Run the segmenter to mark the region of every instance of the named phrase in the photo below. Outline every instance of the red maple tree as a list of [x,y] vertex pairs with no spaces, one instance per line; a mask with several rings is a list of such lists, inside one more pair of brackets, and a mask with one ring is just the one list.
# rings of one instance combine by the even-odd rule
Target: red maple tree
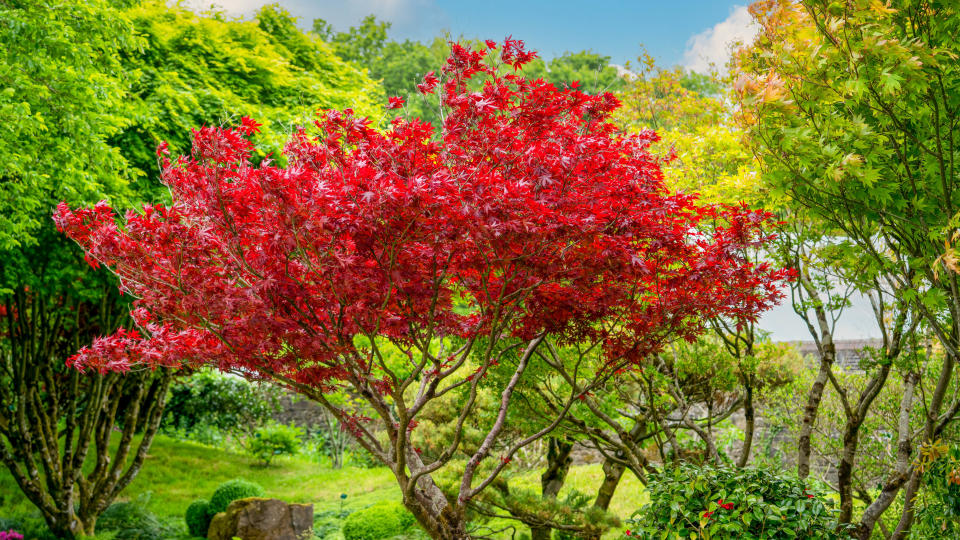
[[[59,227],[84,248],[91,264],[106,264],[119,278],[121,289],[137,298],[132,314],[138,330],[121,330],[84,348],[70,361],[79,369],[124,370],[135,364],[174,366],[192,362],[277,381],[323,404],[351,429],[358,442],[393,471],[408,507],[434,538],[466,538],[465,503],[494,480],[518,449],[547,434],[581,396],[677,338],[692,339],[711,316],[751,320],[777,300],[782,271],[749,261],[741,254],[769,240],[764,230],[771,216],[748,208],[701,205],[694,195],[672,193],[665,187],[657,158],[647,151],[656,134],[619,132],[607,118],[619,104],[612,94],[591,95],[525,78],[513,71],[535,56],[518,40],[475,50],[456,44],[439,74],[430,73],[418,88],[442,107],[443,126],[398,118],[381,130],[349,110],[322,112],[315,131],[297,131],[284,150],[286,164],[250,162],[257,123],[245,118],[238,128],[205,127],[195,131],[191,155],[169,160],[160,148],[163,179],[172,194],[172,204],[128,212],[121,225],[107,203],[79,210],[60,204],[54,217]],[[590,375],[571,382],[569,398],[553,423],[505,446],[500,440],[515,387],[522,385],[529,365],[567,353],[591,364]],[[418,416],[433,401],[453,391],[463,396],[452,442],[439,456],[425,458],[411,441]],[[480,382],[498,372],[499,407],[479,446],[457,460],[464,424],[470,423]],[[362,399],[376,420],[331,402],[326,395],[344,388]],[[457,493],[447,498],[432,480],[436,470],[457,466]],[[386,358],[387,348],[402,355],[402,366]]]

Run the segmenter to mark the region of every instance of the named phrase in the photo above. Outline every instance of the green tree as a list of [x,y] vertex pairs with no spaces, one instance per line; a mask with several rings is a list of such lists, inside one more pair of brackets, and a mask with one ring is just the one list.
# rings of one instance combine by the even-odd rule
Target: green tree
[[[341,58],[367,68],[370,77],[380,81],[386,96],[399,96],[406,100],[404,114],[409,117],[418,117],[439,126],[439,105],[417,92],[416,87],[427,73],[442,65],[449,53],[449,36],[438,36],[428,43],[410,40],[398,41],[391,40],[388,35],[391,24],[369,15],[360,24],[345,31],[337,31],[323,19],[313,20],[313,32],[329,43]],[[568,52],[547,62],[541,59],[535,59],[523,68],[524,75],[531,78],[542,78],[558,86],[566,86],[578,81],[580,90],[591,93],[623,89],[624,83],[616,67],[610,65],[610,57],[588,51]]]
[[296,28],[291,17],[277,8],[263,8],[255,21],[227,21],[216,15],[201,16],[161,2],[0,1],[0,110],[6,122],[0,133],[0,461],[7,467],[27,498],[40,509],[50,529],[61,538],[93,534],[97,517],[138,473],[160,422],[171,374],[166,370],[140,370],[126,374],[81,373],[65,366],[66,359],[81,345],[117,326],[128,326],[128,304],[104,276],[83,263],[80,251],[55,231],[50,216],[58,201],[91,204],[101,199],[128,203],[155,196],[159,184],[153,180],[158,143],[166,140],[174,150],[188,151],[190,127],[220,123],[234,115],[247,114],[264,122],[264,152],[277,151],[290,131],[309,122],[316,108],[356,107],[361,114],[374,114],[377,87],[363,72],[336,57],[328,46]]
[[388,34],[391,23],[378,20],[372,15],[363,19],[360,25],[352,27],[345,31],[335,31],[324,19],[316,19],[313,24],[313,31],[329,44],[341,58],[367,68],[370,77],[380,82],[384,97],[398,96],[405,99],[405,116],[418,117],[439,127],[439,106],[416,90],[416,86],[426,74],[444,63],[450,51],[447,38],[438,36],[428,43],[410,40],[400,42],[389,39]]
[[143,45],[128,18],[107,1],[0,1],[0,112],[5,120],[0,135],[0,460],[55,534],[66,539],[93,532],[96,518],[139,471],[158,425],[170,374],[165,370],[119,374],[79,373],[63,365],[76,346],[122,322],[125,306],[102,272],[95,272],[82,263],[78,249],[61,239],[50,219],[52,208],[61,199],[91,203],[101,198],[130,201],[132,194],[126,161],[109,140],[129,125],[135,110],[126,91],[135,74],[124,69],[117,57],[140,50]]
[[636,132],[648,129],[655,130],[662,140],[654,144],[653,150],[665,158],[663,169],[667,181],[673,189],[696,193],[708,202],[737,203],[743,201],[756,205],[761,201],[760,188],[757,182],[753,157],[742,143],[740,129],[731,116],[720,88],[721,82],[713,76],[686,71],[679,67],[669,68],[658,66],[649,54],[642,53],[635,64],[628,65],[634,75],[624,80],[624,86],[616,93],[624,105],[617,113],[617,123],[625,129]]
[[580,90],[592,94],[609,91],[614,92],[622,89],[626,85],[617,68],[612,65],[610,57],[587,51],[572,52],[568,51],[546,63],[543,59],[536,59],[523,69],[525,76],[532,78],[541,78],[557,86],[567,86],[576,82]]
[[266,146],[260,157],[270,153],[280,160],[283,141],[299,126],[309,126],[318,110],[352,107],[361,115],[377,116],[380,94],[376,84],[353,65],[338,58],[330,47],[316,37],[297,28],[291,15],[275,5],[263,7],[252,21],[226,20],[220,16],[199,15],[187,9],[147,0],[126,12],[143,41],[144,51],[129,51],[122,60],[125,69],[138,75],[132,80],[131,95],[138,108],[129,126],[110,140],[142,175],[154,176],[157,169],[156,148],[162,142],[167,142],[172,153],[189,152],[191,129],[203,125],[220,125],[245,114],[265,124],[259,140]]
[[0,249],[4,250],[37,243],[37,231],[50,224],[51,207],[60,198],[93,203],[106,194],[118,201],[129,195],[125,172],[126,165],[118,150],[107,141],[129,124],[132,109],[126,97],[129,75],[117,59],[120,52],[139,50],[142,44],[126,17],[105,0],[56,2],[40,0],[3,0],[0,5],[0,113],[5,121],[0,134]]
[[858,537],[868,538],[881,515],[903,491],[903,514],[891,536],[902,539],[913,521],[913,503],[922,478],[912,463],[912,447],[936,439],[958,416],[960,400],[950,388],[960,350],[960,277],[943,252],[957,228],[956,214],[960,204],[955,165],[960,128],[960,59],[955,52],[960,19],[957,3],[934,0],[903,0],[894,7],[879,1],[855,0],[846,2],[766,0],[751,7],[762,29],[755,43],[736,55],[736,87],[751,149],[762,158],[764,182],[816,216],[857,247],[859,256],[870,262],[869,275],[879,276],[900,302],[914,310],[945,351],[930,388],[918,387],[919,373],[911,372],[905,381],[902,417],[908,419],[914,389],[926,413],[921,430],[899,429],[896,459],[880,490],[860,516]]
[[359,26],[352,27],[345,32],[336,32],[331,25],[322,19],[315,19],[313,23],[313,32],[333,46],[340,57],[367,66],[372,66],[384,57],[384,51],[388,38],[387,33],[392,24],[385,21],[378,21],[374,15],[369,15],[362,20]]

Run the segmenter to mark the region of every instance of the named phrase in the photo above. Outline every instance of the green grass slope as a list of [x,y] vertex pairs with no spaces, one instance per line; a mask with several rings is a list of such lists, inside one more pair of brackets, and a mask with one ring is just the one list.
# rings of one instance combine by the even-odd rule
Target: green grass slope
[[[385,468],[363,469],[349,466],[336,470],[317,463],[304,456],[278,458],[270,468],[258,467],[254,458],[194,443],[175,440],[161,435],[157,437],[139,475],[122,494],[121,500],[133,500],[143,493],[150,492],[149,509],[161,518],[170,517],[181,519],[188,505],[197,498],[208,499],[220,483],[235,478],[243,478],[263,485],[267,496],[298,503],[313,503],[316,514],[339,510],[342,501],[344,509],[353,510],[381,501],[400,501],[400,492],[390,471]],[[35,510],[21,493],[6,469],[0,469],[0,518],[33,514]],[[611,510],[622,518],[628,517],[647,498],[643,487],[632,475],[625,475],[612,502]],[[575,489],[592,494],[602,479],[602,472],[598,464],[572,467],[565,489]],[[538,486],[538,472],[529,472],[511,480],[512,485]],[[623,533],[614,529],[605,537],[618,538]],[[346,500],[341,501],[341,494],[347,494]]]

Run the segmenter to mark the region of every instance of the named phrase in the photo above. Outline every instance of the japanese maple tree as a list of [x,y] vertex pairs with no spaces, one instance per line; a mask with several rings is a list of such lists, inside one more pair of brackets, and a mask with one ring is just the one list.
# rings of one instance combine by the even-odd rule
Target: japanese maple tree
[[[442,127],[397,117],[384,130],[349,110],[322,112],[314,130],[294,133],[285,149],[285,163],[250,161],[258,123],[245,117],[237,128],[203,127],[194,131],[192,154],[170,160],[160,148],[163,178],[172,195],[172,204],[127,212],[121,224],[107,203],[75,210],[62,203],[54,215],[58,226],[85,249],[90,263],[107,265],[119,277],[121,290],[137,298],[132,314],[139,327],[96,340],[70,360],[77,369],[126,370],[137,364],[170,366],[192,361],[279,382],[323,404],[348,427],[359,443],[394,472],[406,505],[434,538],[468,538],[464,505],[507,467],[514,452],[549,433],[584,395],[678,338],[693,339],[711,316],[751,320],[777,300],[783,271],[743,258],[744,251],[767,241],[768,214],[741,206],[702,206],[693,194],[669,193],[649,148],[655,133],[623,134],[607,119],[620,103],[610,94],[592,96],[511,73],[534,57],[518,40],[475,50],[456,44],[439,74],[429,73],[418,88],[440,108]],[[523,438],[502,438],[516,387],[525,384],[531,364],[560,365],[560,354],[571,378],[570,392],[552,420]],[[437,399],[452,393],[461,397],[452,439],[438,457],[420,456],[416,421]],[[473,416],[480,383],[495,386],[500,401],[493,418]],[[335,403],[326,396],[344,389],[363,399],[369,416]],[[464,425],[482,430],[482,442],[461,456]],[[439,471],[457,477],[454,496],[446,496],[434,480]],[[402,100],[394,98],[388,107],[403,108]]]

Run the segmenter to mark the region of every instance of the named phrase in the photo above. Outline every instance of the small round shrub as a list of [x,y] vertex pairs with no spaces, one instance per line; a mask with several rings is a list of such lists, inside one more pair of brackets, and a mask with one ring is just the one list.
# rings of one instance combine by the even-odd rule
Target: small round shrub
[[241,479],[235,479],[222,483],[213,494],[210,500],[209,507],[210,515],[225,511],[232,501],[252,497],[262,497],[265,493],[264,489],[258,484]]
[[402,534],[415,523],[413,515],[401,504],[396,502],[383,502],[354,512],[348,516],[343,525],[343,532],[345,540],[379,540]]
[[189,531],[192,536],[206,538],[210,522],[212,518],[210,511],[210,504],[208,500],[198,499],[191,503],[186,510],[185,515],[185,521]]

